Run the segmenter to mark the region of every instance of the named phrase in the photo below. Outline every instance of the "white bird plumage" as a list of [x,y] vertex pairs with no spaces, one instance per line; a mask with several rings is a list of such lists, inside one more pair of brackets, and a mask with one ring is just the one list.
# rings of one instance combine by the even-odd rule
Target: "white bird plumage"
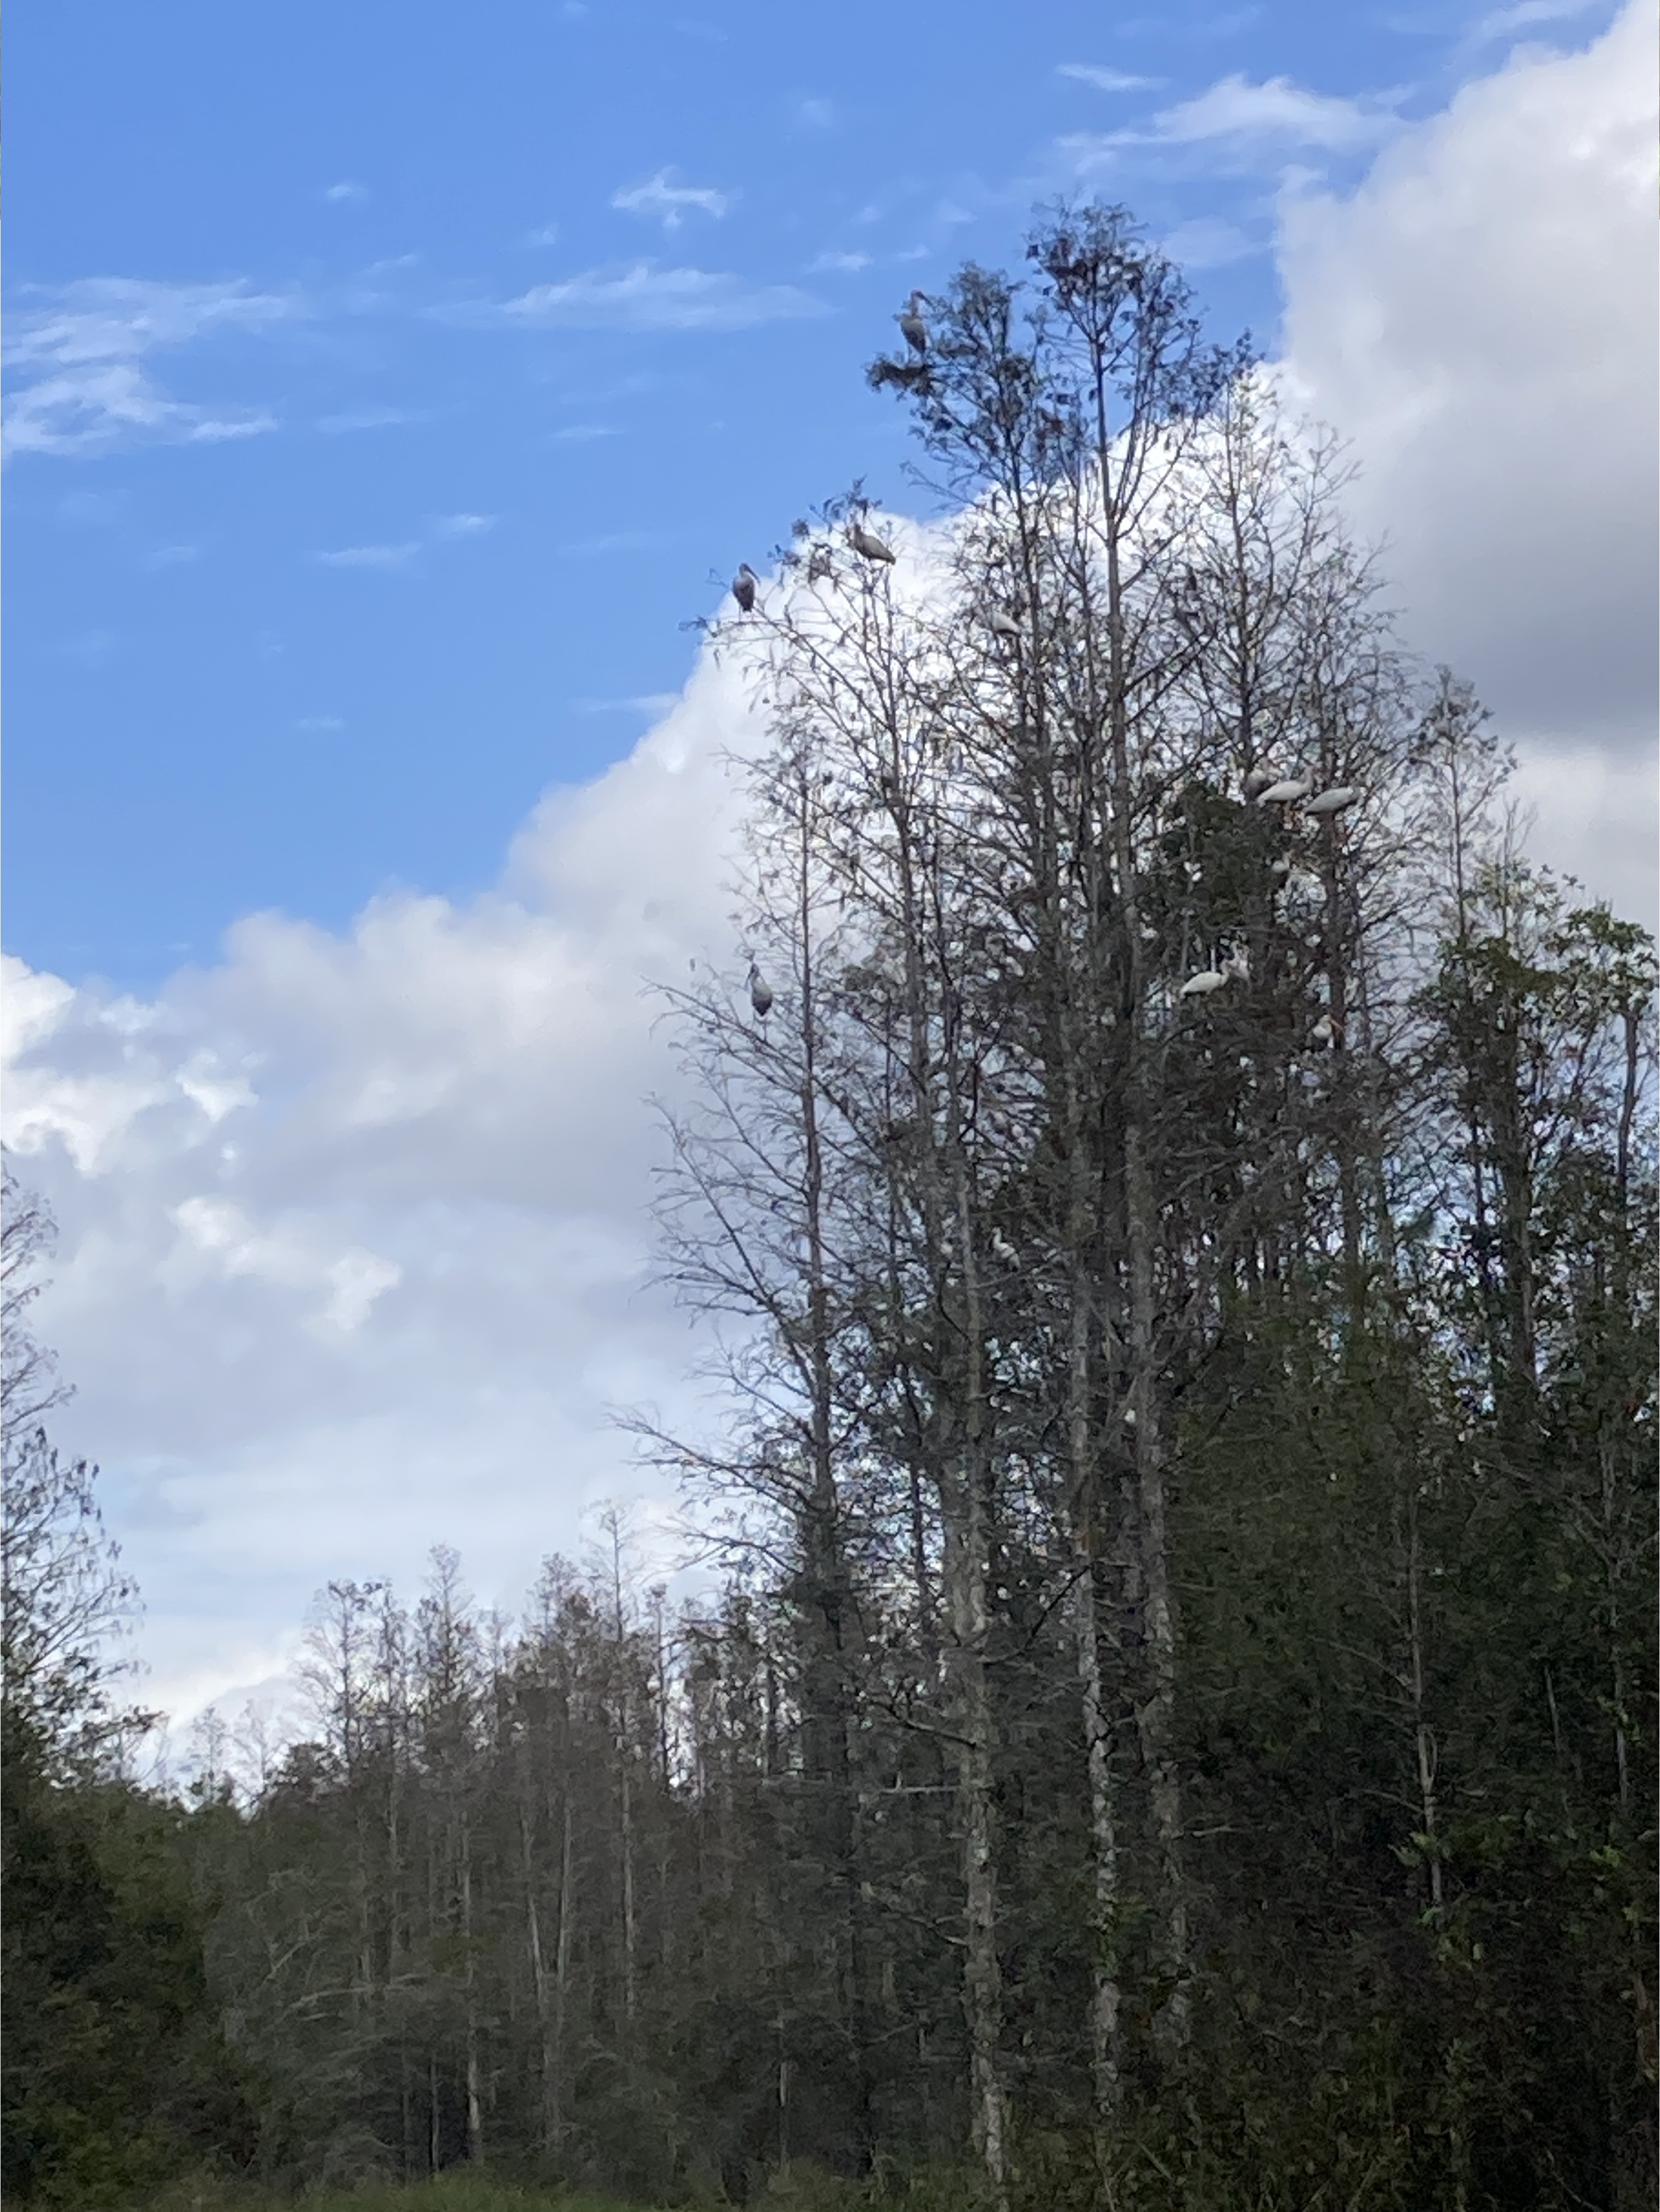
[[774,1003],[775,996],[772,989],[760,972],[757,964],[752,960],[748,971],[749,993],[751,1005],[757,1016],[764,1021]]
[[1293,803],[1308,798],[1314,789],[1314,777],[1305,770],[1299,777],[1281,778],[1269,784],[1257,794],[1256,802],[1259,805]]
[[1019,624],[1001,607],[993,607],[987,617],[987,625],[994,635],[1018,641],[1021,639],[1022,634]]
[[1362,795],[1358,787],[1339,786],[1329,788],[1310,799],[1306,810],[1309,813],[1322,816],[1332,815],[1356,803]]
[[884,540],[866,530],[860,523],[855,520],[848,525],[846,534],[848,543],[852,550],[867,560],[891,564],[896,562],[897,557],[893,550]]
[[1183,998],[1207,996],[1225,988],[1230,979],[1229,975],[1218,969],[1208,969],[1196,972],[1182,985],[1179,995]]
[[920,356],[927,353],[928,341],[927,329],[920,312],[921,306],[926,303],[926,295],[920,291],[913,291],[906,309],[895,318],[902,333],[910,348]]
[[1261,766],[1249,771],[1243,780],[1243,795],[1249,800],[1257,799],[1277,780],[1274,770]]

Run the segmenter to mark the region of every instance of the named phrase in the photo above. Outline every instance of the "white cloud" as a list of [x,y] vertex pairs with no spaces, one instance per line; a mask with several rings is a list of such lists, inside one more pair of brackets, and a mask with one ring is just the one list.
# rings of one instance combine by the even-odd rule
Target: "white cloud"
[[82,456],[135,441],[211,442],[256,434],[275,428],[274,418],[263,409],[210,407],[174,400],[155,384],[141,364],[151,352],[232,334],[264,335],[308,312],[295,295],[254,293],[243,282],[215,285],[175,285],[134,279],[98,278],[58,288],[40,307],[23,307],[9,318],[5,349],[6,365],[25,379],[6,403],[6,442],[9,452]]
[[1112,93],[1155,88],[1162,82],[1162,79],[1128,74],[1105,67],[1082,64],[1057,64],[1057,75],[1084,82],[1098,90]]
[[371,406],[333,414],[318,419],[317,428],[329,435],[348,434],[374,428],[401,426],[423,422],[429,419],[423,411],[389,407]]
[[871,264],[872,258],[868,253],[836,251],[826,251],[820,253],[809,266],[809,273],[837,273],[855,274]]
[[328,202],[339,204],[362,203],[368,196],[367,187],[356,180],[344,179],[325,188],[322,197]]
[[[625,761],[589,786],[550,795],[517,842],[497,891],[469,905],[405,894],[378,901],[342,934],[268,915],[237,925],[216,967],[182,973],[144,1002],[8,967],[8,1128],[64,1226],[59,1274],[40,1318],[81,1394],[64,1414],[64,1443],[102,1460],[113,1521],[146,1594],[159,1701],[198,1701],[272,1667],[313,1589],[331,1576],[390,1571],[410,1584],[435,1540],[457,1543],[480,1590],[512,1605],[544,1549],[574,1545],[582,1504],[631,1486],[627,1446],[606,1425],[606,1407],[644,1399],[693,1420],[686,1328],[648,1283],[645,1206],[656,1141],[642,1098],[672,1079],[641,980],[732,951],[723,884],[733,801],[721,753],[748,740],[739,676],[702,658],[684,693]],[[1288,206],[1283,246],[1292,374],[1368,463],[1368,519],[1391,530],[1408,635],[1474,676],[1524,747],[1520,796],[1539,809],[1541,849],[1640,912],[1652,884],[1651,759],[1610,748],[1646,714],[1648,596],[1626,573],[1648,557],[1649,217],[1648,31],[1630,16],[1584,56],[1523,62],[1462,94],[1446,116],[1404,135],[1353,198]]]
[[822,301],[793,286],[752,286],[736,276],[685,267],[664,267],[648,260],[618,270],[592,270],[561,283],[537,286],[507,303],[501,312],[526,325],[656,331],[734,331],[777,320],[813,316],[826,312]]
[[1585,14],[1594,0],[1514,0],[1514,3],[1499,8],[1480,19],[1468,33],[1465,44],[1473,48],[1493,43],[1539,27],[1572,20]]
[[1255,238],[1235,223],[1222,219],[1201,217],[1182,223],[1159,240],[1161,250],[1183,269],[1196,270],[1223,266],[1269,249],[1270,240],[1266,235]]
[[629,758],[592,785],[550,795],[514,847],[501,890],[465,907],[406,894],[378,901],[343,935],[269,915],[238,924],[218,966],[178,975],[151,1000],[115,999],[7,963],[7,1133],[63,1224],[57,1279],[39,1317],[80,1392],[63,1418],[64,1443],[100,1459],[112,1522],[146,1594],[149,1694],[163,1704],[200,1703],[258,1672],[247,1651],[277,1648],[329,1576],[391,1571],[412,1586],[433,1541],[454,1541],[482,1592],[516,1605],[543,1550],[578,1546],[584,1505],[645,1485],[606,1408],[645,1400],[694,1419],[684,1319],[649,1289],[646,1208],[658,1143],[645,1096],[674,1079],[644,978],[684,978],[688,957],[732,957],[723,881],[733,788],[722,757],[749,729],[739,674],[704,659],[673,702]]
[[679,228],[688,210],[699,212],[718,220],[725,216],[732,203],[732,196],[714,188],[678,185],[672,182],[673,171],[665,168],[642,184],[615,191],[611,205],[618,210],[661,220],[666,232]]
[[[1522,52],[1496,74],[1466,85],[1443,114],[1402,134],[1351,197],[1295,196],[1283,206],[1281,248],[1288,365],[1313,408],[1352,439],[1364,472],[1353,496],[1360,520],[1390,540],[1387,564],[1407,633],[1427,654],[1457,663],[1512,735],[1560,758],[1569,747],[1651,748],[1654,734],[1656,385],[1656,25],[1643,0],[1581,53]],[[1547,849],[1552,800],[1542,811],[1536,842]]]
[[304,305],[292,295],[253,293],[241,282],[212,285],[170,284],[137,279],[85,279],[54,290],[49,306],[20,311],[11,318],[4,350],[9,363],[74,366],[137,357],[158,348],[181,345],[210,332],[230,330],[263,332],[305,313]]
[[1396,126],[1394,116],[1377,103],[1323,95],[1302,88],[1284,76],[1255,82],[1238,74],[1224,78],[1196,97],[1161,112],[1154,118],[1150,134],[1170,143],[1190,144],[1213,141],[1272,142],[1338,152],[1370,145]]
[[316,552],[313,557],[322,563],[334,568],[398,570],[408,568],[422,549],[418,539],[391,544],[370,544]]
[[496,515],[474,513],[458,513],[438,518],[434,526],[436,536],[449,538],[465,538],[487,534],[494,529],[498,519]]

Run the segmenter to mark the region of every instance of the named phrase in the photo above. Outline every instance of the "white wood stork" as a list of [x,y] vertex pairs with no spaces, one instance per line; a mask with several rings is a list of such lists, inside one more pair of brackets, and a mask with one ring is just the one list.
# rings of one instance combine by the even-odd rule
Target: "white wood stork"
[[1314,789],[1314,777],[1305,770],[1299,777],[1281,778],[1272,782],[1257,795],[1256,803],[1260,805],[1292,803],[1307,799]]
[[1230,979],[1229,975],[1219,969],[1208,969],[1199,971],[1189,978],[1181,988],[1179,997],[1206,997],[1225,988]]
[[926,356],[928,343],[927,330],[920,311],[926,301],[926,295],[917,289],[911,294],[906,310],[895,318],[901,331],[912,350],[920,356]]
[[741,563],[731,586],[731,592],[742,614],[751,613],[756,606],[759,579],[748,563]]
[[1017,642],[1021,641],[1022,633],[1019,625],[1006,611],[999,607],[994,607],[987,617],[987,626],[994,635]]
[[1256,799],[1276,781],[1275,771],[1259,766],[1249,771],[1243,780],[1243,789],[1246,800]]
[[751,960],[748,973],[749,993],[751,1005],[757,1016],[764,1022],[774,1003],[775,996],[773,990],[761,974],[756,963]]
[[848,525],[846,534],[848,545],[863,558],[874,562],[893,564],[897,557],[893,550],[880,538],[866,530],[859,521],[854,520]]
[[1339,786],[1331,787],[1310,799],[1306,810],[1310,814],[1323,816],[1334,815],[1357,802],[1362,794],[1358,787]]

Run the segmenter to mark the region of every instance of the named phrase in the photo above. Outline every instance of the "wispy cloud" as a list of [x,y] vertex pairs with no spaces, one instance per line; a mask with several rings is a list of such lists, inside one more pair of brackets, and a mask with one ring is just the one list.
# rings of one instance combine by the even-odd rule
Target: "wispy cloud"
[[872,258],[869,254],[854,252],[826,251],[820,253],[809,266],[809,273],[857,273],[871,264]]
[[372,429],[411,424],[429,419],[424,411],[388,407],[368,407],[347,410],[319,418],[316,426],[319,431],[331,435],[347,434]]
[[1159,240],[1161,250],[1182,267],[1195,270],[1226,265],[1270,250],[1271,237],[1254,238],[1237,225],[1222,219],[1201,217],[1182,223]]
[[420,540],[410,540],[395,544],[366,544],[316,552],[313,557],[321,563],[332,568],[384,570],[400,570],[409,567],[421,550]]
[[331,568],[399,573],[409,570],[423,550],[435,544],[473,539],[487,534],[496,527],[498,518],[492,514],[467,512],[434,517],[422,536],[395,542],[365,544],[313,552],[313,559]]
[[1370,144],[1395,128],[1395,117],[1383,103],[1318,94],[1281,76],[1256,83],[1237,73],[1221,80],[1198,96],[1161,112],[1153,120],[1151,135],[1171,143],[1192,143],[1218,140],[1276,140],[1329,150],[1344,150]]
[[1568,21],[1585,15],[1594,0],[1513,0],[1513,3],[1499,7],[1477,20],[1460,43],[1461,51],[1467,54],[1482,47],[1549,24]]
[[647,260],[619,270],[593,269],[561,283],[537,286],[504,305],[502,313],[525,325],[654,331],[734,331],[779,320],[800,319],[825,313],[824,302],[791,285],[752,285],[735,275],[685,267],[666,268]]
[[1100,91],[1116,93],[1155,88],[1163,82],[1163,79],[1126,73],[1106,67],[1084,64],[1071,63],[1058,64],[1056,73],[1061,76],[1084,82]]
[[623,712],[642,714],[655,719],[664,714],[678,702],[680,694],[658,692],[624,697],[580,699],[573,702],[575,711],[587,714]]
[[192,544],[174,544],[156,547],[146,557],[146,565],[152,568],[161,569],[189,564],[199,558],[201,548]]
[[561,555],[569,557],[585,557],[650,550],[671,542],[667,533],[655,530],[629,530],[608,533],[570,543],[557,548]]
[[327,201],[335,204],[350,204],[364,202],[368,197],[368,189],[361,183],[352,179],[344,179],[325,188],[322,197]]
[[596,441],[620,434],[614,427],[590,424],[575,424],[564,427],[550,434],[551,439],[557,442],[582,443]]
[[662,221],[666,232],[678,229],[690,210],[718,220],[725,216],[732,203],[732,195],[713,188],[677,185],[672,181],[674,171],[665,167],[642,184],[617,190],[611,203],[615,209]]
[[119,277],[82,280],[45,295],[42,306],[21,307],[11,318],[4,354],[8,366],[24,379],[6,404],[6,442],[9,451],[84,456],[135,441],[210,442],[257,434],[275,427],[274,418],[263,409],[201,405],[173,399],[151,380],[141,363],[151,352],[227,334],[264,335],[309,313],[295,295],[255,293],[242,283],[186,286]]
[[1073,134],[1060,139],[1056,149],[1077,177],[1086,178],[1119,165],[1128,150],[1146,148],[1211,149],[1225,160],[1243,166],[1282,157],[1292,148],[1335,154],[1363,150],[1376,145],[1399,127],[1393,94],[1355,99],[1317,94],[1282,76],[1256,82],[1236,73],[1219,81],[1200,94],[1158,112],[1147,123],[1099,134]]
[[9,362],[67,366],[142,356],[158,347],[181,345],[212,331],[228,330],[263,331],[308,312],[295,296],[254,293],[241,281],[214,285],[185,285],[125,278],[94,278],[63,286],[51,295],[49,305],[15,314],[4,351]]

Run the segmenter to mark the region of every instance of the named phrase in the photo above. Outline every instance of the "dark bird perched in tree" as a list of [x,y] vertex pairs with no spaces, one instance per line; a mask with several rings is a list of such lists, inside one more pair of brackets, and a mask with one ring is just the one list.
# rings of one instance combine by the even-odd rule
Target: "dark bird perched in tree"
[[910,296],[907,309],[896,318],[902,333],[911,349],[919,356],[926,355],[928,343],[927,328],[920,311],[927,297],[921,290],[914,290]]
[[894,563],[897,557],[893,550],[883,540],[865,530],[860,523],[855,521],[848,523],[846,540],[854,550],[867,560],[891,564]]
[[741,563],[731,586],[731,592],[742,613],[748,614],[756,607],[759,580],[747,562]]
[[764,1021],[774,1003],[775,994],[752,960],[748,971],[749,989],[751,1005],[757,1016]]

